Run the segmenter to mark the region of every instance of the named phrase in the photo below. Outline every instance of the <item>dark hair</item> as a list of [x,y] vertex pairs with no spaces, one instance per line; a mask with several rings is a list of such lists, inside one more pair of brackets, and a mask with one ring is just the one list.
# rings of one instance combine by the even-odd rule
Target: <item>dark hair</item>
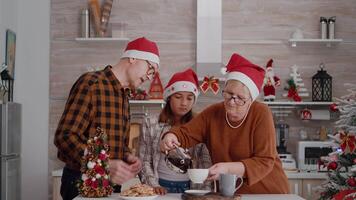
[[[168,97],[166,103],[159,116],[159,122],[162,123],[167,123],[172,126],[173,126],[175,122],[173,121],[174,117],[174,115],[170,105],[170,97]],[[192,109],[182,117],[180,121],[181,124],[184,124],[188,122],[193,118],[193,114]]]

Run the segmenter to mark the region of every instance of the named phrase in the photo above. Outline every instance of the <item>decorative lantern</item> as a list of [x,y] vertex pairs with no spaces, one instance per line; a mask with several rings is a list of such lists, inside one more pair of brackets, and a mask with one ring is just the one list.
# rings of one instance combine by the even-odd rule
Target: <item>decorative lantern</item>
[[323,70],[324,66],[324,65],[322,62],[320,65],[320,69],[312,78],[312,101],[332,101],[332,77],[325,71],[327,70]]

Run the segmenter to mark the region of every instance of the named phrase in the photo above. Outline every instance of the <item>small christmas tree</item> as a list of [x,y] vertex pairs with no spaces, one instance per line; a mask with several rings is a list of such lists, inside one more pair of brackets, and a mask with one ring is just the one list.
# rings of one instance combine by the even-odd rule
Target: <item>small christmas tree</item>
[[105,197],[111,195],[113,191],[112,183],[110,182],[108,161],[109,157],[108,151],[109,147],[107,144],[107,136],[101,128],[97,128],[97,132],[95,137],[88,140],[87,143],[87,147],[82,158],[81,163],[82,163],[81,170],[82,176],[80,181],[79,179],[78,187],[80,195],[84,197]]
[[291,68],[290,79],[287,80],[288,87],[285,89],[289,91],[288,92],[287,94],[283,94],[284,97],[287,97],[292,99],[295,101],[301,101],[301,97],[308,97],[309,95],[301,77],[301,75],[298,70],[298,66],[297,65],[293,65]]
[[323,200],[331,199],[340,200],[352,200],[356,199],[356,106],[355,97],[356,99],[355,85],[353,85],[353,89],[349,90],[349,94],[336,100],[341,104],[337,107],[341,114],[340,119],[336,123],[336,127],[340,129],[339,133],[334,138],[336,143],[340,144],[340,149],[332,153],[327,157],[320,159],[322,160],[321,164],[328,167],[329,175],[328,181],[323,184],[321,188],[320,199]]

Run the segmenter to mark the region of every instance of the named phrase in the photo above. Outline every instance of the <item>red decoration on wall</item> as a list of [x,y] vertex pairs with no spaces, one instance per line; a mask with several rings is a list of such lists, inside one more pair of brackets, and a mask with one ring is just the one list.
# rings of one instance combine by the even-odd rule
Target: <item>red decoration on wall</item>
[[219,92],[220,87],[219,86],[219,79],[215,78],[214,77],[214,76],[209,77],[205,76],[203,82],[200,86],[200,90],[201,89],[203,93],[205,93],[210,89],[212,90],[215,95]]
[[149,93],[150,99],[163,99],[163,88],[162,83],[160,79],[159,73],[157,72],[154,77],[151,83]]

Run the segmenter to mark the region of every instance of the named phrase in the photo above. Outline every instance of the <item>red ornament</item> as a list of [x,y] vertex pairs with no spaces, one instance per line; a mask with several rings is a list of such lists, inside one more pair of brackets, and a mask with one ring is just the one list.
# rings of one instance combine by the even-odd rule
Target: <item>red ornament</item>
[[90,186],[92,183],[91,179],[89,178],[85,180],[85,185]]
[[300,114],[301,114],[301,119],[304,120],[310,120],[312,116],[312,114],[310,110],[306,108],[302,110]]
[[338,110],[338,107],[336,103],[334,103],[329,106],[330,111],[335,112],[339,111]]
[[104,153],[105,154],[100,153],[98,156],[99,159],[103,161],[104,160],[106,159],[106,154]]
[[94,169],[96,173],[101,174],[99,175],[104,175],[105,173],[105,171],[102,166],[98,165],[95,165]]
[[102,182],[103,187],[105,187],[109,186],[110,182],[106,179],[103,179]]
[[356,181],[354,177],[349,177],[351,178],[347,179],[347,184],[352,187],[355,187],[356,185]]
[[327,167],[328,171],[330,168],[332,170],[336,170],[338,166],[337,162],[333,162],[329,163],[329,165]]
[[353,161],[353,164],[356,164],[356,157]]
[[92,182],[91,187],[95,189],[98,187],[98,181],[96,180]]

